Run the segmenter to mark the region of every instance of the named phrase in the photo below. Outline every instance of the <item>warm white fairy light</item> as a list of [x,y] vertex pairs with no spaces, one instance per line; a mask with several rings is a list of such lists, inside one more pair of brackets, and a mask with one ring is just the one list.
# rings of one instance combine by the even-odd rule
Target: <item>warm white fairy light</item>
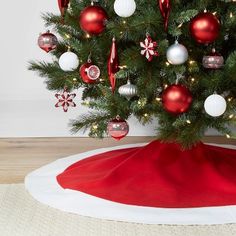
[[234,13],[230,12],[230,18],[233,18],[233,14]]
[[69,39],[72,37],[68,34],[65,34],[65,36],[68,40]]
[[148,117],[148,114],[146,113],[145,112],[144,117]]
[[195,78],[191,78],[191,82],[195,82]]
[[162,98],[158,97],[157,96],[156,101],[160,102],[158,101],[161,101],[161,99]]
[[226,138],[230,139],[232,137],[228,134],[226,134]]
[[91,38],[90,34],[86,33],[85,37],[87,38]]
[[169,66],[171,64],[168,62],[166,62],[166,66]]
[[168,86],[168,84],[165,84],[164,87],[165,90]]
[[189,119],[187,120],[186,121],[187,124],[191,124],[191,122]]
[[191,65],[192,65],[196,62],[194,60],[190,60],[189,63]]
[[234,114],[230,114],[232,115],[229,115],[229,119],[232,119],[234,116]]
[[98,129],[98,126],[97,125],[93,125],[93,129],[96,130]]
[[231,102],[233,99],[233,97],[230,97],[226,100],[229,102]]

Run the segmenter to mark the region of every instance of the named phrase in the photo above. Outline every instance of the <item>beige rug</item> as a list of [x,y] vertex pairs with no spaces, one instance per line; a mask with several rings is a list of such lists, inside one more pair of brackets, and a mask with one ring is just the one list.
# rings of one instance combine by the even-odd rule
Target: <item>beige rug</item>
[[236,236],[236,224],[209,226],[171,226],[134,224],[130,223],[110,221],[95,219],[61,212],[61,211],[48,207],[34,200],[25,190],[23,184],[15,184],[11,185],[0,185],[0,235],[3,236]]

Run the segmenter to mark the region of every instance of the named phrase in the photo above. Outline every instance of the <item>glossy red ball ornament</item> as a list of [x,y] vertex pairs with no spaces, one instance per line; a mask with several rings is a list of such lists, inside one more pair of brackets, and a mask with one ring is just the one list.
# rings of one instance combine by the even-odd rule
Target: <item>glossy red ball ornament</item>
[[179,115],[186,112],[190,107],[193,99],[192,96],[192,95],[189,89],[183,85],[176,84],[178,85],[171,85],[165,89],[162,95],[162,100],[163,106],[166,111],[175,115]]
[[84,64],[80,67],[80,75],[82,79],[85,83],[91,84],[96,83],[98,78],[99,78],[100,74],[100,70],[97,66],[92,64],[91,62],[88,62]]
[[109,135],[113,138],[117,140],[119,140],[123,138],[128,134],[129,130],[129,126],[127,122],[119,117],[118,115],[116,118],[110,121],[109,122],[107,126],[107,131]]
[[51,31],[47,31],[47,32],[40,35],[38,39],[38,45],[40,48],[48,53],[49,52],[52,50],[54,50],[57,46],[58,42],[57,37],[53,34],[49,32]]
[[193,18],[190,23],[190,32],[193,38],[199,43],[204,44],[208,44],[213,42],[218,38],[220,31],[220,23],[217,17],[211,13],[209,12],[202,12],[204,13],[200,13]]
[[98,6],[88,6],[81,12],[79,20],[80,25],[81,29],[90,34],[97,35],[101,33],[105,30],[106,24],[106,22],[108,18],[108,16],[106,12],[102,7]]

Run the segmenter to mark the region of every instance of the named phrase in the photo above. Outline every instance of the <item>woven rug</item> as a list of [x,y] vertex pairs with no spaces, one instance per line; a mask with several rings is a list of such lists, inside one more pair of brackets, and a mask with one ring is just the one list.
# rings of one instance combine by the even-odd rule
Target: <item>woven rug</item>
[[14,184],[10,185],[0,185],[0,235],[5,236],[236,236],[236,224],[215,225],[207,226],[182,226],[160,225],[153,225],[137,224],[121,222],[96,219],[62,212],[42,204],[32,198],[25,189],[23,184]]

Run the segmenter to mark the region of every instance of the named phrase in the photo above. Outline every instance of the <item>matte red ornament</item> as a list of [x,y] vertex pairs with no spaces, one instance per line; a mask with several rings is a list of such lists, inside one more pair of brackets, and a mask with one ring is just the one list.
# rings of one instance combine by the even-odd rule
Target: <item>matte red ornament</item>
[[108,18],[108,16],[106,12],[102,7],[98,6],[88,6],[82,11],[79,18],[79,22],[81,29],[90,34],[97,35],[101,33],[105,30],[106,24],[106,22]]
[[176,84],[178,85],[171,85],[165,89],[162,95],[162,100],[163,106],[166,111],[175,115],[179,115],[186,112],[189,109],[193,99],[192,96],[192,95],[188,88],[182,85]]
[[83,64],[80,68],[80,75],[82,79],[85,83],[91,84],[96,83],[98,78],[99,78],[100,74],[100,70],[97,66],[92,64],[91,61],[86,62],[88,63]]
[[117,140],[119,140],[123,138],[128,134],[129,130],[129,126],[127,122],[119,117],[118,115],[116,118],[110,121],[109,122],[107,127],[107,131],[109,135],[113,138]]
[[159,5],[160,11],[164,21],[164,28],[166,32],[168,27],[168,23],[171,7],[170,0],[159,0]]
[[49,52],[52,50],[54,50],[57,46],[58,42],[57,37],[53,34],[49,32],[51,31],[47,31],[47,32],[40,35],[38,39],[38,45],[40,48],[48,53]]
[[65,14],[66,9],[67,10],[70,0],[58,0],[58,5],[62,16],[66,15]]
[[115,38],[112,39],[112,44],[108,60],[108,74],[110,82],[112,89],[113,94],[115,90],[116,79],[115,74],[116,73],[119,71],[119,64],[118,55],[117,51],[116,42]]
[[204,13],[200,13],[191,20],[190,25],[190,32],[193,38],[199,43],[204,44],[208,44],[213,42],[218,38],[220,31],[220,23],[217,17],[211,13],[209,12],[202,12]]

